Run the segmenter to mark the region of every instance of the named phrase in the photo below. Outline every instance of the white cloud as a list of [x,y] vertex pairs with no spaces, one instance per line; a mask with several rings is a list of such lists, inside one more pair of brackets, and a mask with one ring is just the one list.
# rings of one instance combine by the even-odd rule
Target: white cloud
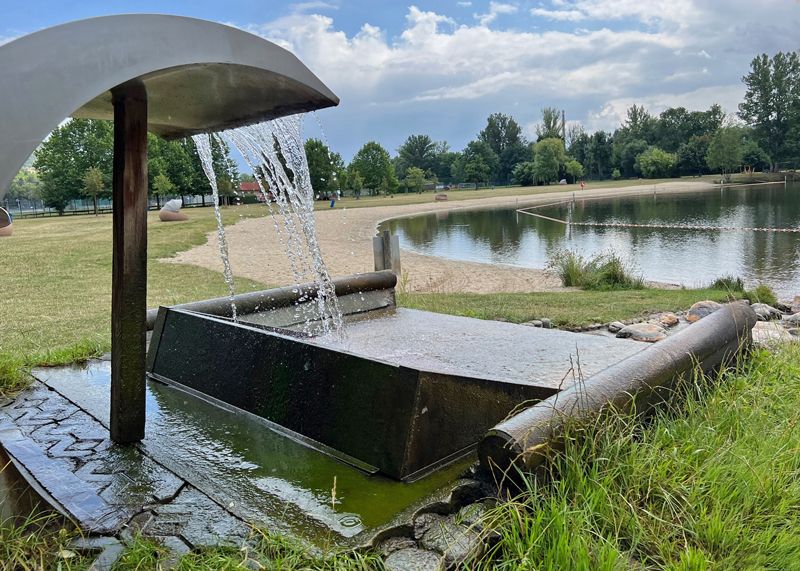
[[[755,53],[795,49],[793,31],[800,28],[800,10],[773,5],[774,16],[765,22],[753,22],[749,0],[730,0],[724,11],[717,11],[713,0],[634,2],[630,0],[557,0],[541,8],[566,11],[576,10],[586,15],[579,30],[523,29],[520,23],[529,13],[519,14],[512,29],[501,29],[497,20],[492,28],[478,21],[461,25],[445,14],[410,6],[401,30],[393,34],[366,21],[356,33],[345,33],[331,16],[315,14],[291,14],[281,19],[247,28],[291,50],[342,98],[340,108],[325,112],[333,145],[347,157],[366,140],[377,139],[393,150],[412,132],[426,132],[436,139],[448,139],[458,150],[479,130],[490,112],[513,113],[521,125],[537,122],[541,107],[553,105],[566,109],[569,120],[583,120],[588,129],[615,129],[630,103],[644,104],[657,112],[674,103],[701,109],[717,101],[729,112],[734,112],[743,92],[740,81]],[[622,8],[631,10],[634,23],[608,24],[608,20],[621,19]],[[510,9],[515,5],[495,3],[488,12]]]
[[303,2],[293,3],[289,5],[290,10],[295,13],[302,13],[317,10],[337,10],[339,6],[332,3],[319,0],[312,0]]
[[470,1],[458,1],[457,4],[458,6],[463,7],[468,7],[472,6],[472,2]]
[[516,13],[518,11],[518,7],[513,4],[491,1],[489,5],[489,12],[485,14],[474,14],[474,18],[478,20],[481,26],[486,26],[496,20],[499,15]]
[[586,19],[586,14],[578,10],[550,10],[542,8],[535,8],[530,11],[532,15],[558,21],[578,21]]

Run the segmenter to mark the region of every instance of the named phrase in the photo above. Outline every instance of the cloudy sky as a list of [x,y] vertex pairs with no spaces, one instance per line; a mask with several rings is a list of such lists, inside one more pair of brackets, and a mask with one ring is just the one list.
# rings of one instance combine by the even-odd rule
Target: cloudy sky
[[[409,134],[425,133],[460,150],[483,126],[489,112],[511,113],[531,135],[543,105],[564,108],[569,121],[581,122],[589,130],[615,128],[631,102],[641,103],[656,113],[668,106],[680,105],[700,110],[715,102],[734,113],[743,93],[741,78],[754,54],[799,49],[800,0],[544,0],[522,1],[446,0],[406,2],[357,0],[319,0],[293,3],[251,0],[129,1],[1,0],[0,8],[0,44],[20,35],[70,20],[113,13],[150,12],[179,14],[224,22],[263,36],[293,51],[342,98],[341,106],[317,114],[331,146],[347,159],[366,141],[377,140],[393,152]],[[320,135],[314,120],[308,122],[308,136]]]

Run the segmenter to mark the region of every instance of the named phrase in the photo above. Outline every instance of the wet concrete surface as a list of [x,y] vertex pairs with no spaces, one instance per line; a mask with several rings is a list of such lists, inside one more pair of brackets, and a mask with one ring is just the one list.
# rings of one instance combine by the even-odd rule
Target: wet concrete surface
[[647,347],[643,344],[632,341],[558,330],[527,327],[509,323],[484,320],[400,308],[395,310],[372,312],[349,321],[345,339],[332,335],[323,335],[308,340],[318,345],[348,351],[358,355],[416,369],[460,376],[507,381],[553,388],[568,386],[578,377],[577,365],[585,378]]
[[[408,485],[377,475],[371,476],[271,430],[264,422],[252,416],[223,409],[172,387],[149,380],[147,392],[147,431],[140,450],[182,478],[198,491],[243,520],[255,523],[277,532],[291,533],[314,541],[323,538],[353,538],[387,523],[401,511],[415,505],[456,478],[472,459]],[[35,370],[35,375],[49,387],[81,406],[87,413],[108,426],[110,363],[93,361],[87,366]],[[201,522],[214,518],[200,517]]]

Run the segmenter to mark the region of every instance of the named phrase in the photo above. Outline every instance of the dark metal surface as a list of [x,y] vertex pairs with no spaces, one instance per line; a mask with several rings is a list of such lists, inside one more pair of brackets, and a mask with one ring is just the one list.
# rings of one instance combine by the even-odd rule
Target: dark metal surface
[[312,338],[308,342],[334,349],[353,352],[364,358],[374,359],[421,370],[466,377],[505,381],[538,386],[553,391],[572,386],[580,373],[592,375],[632,354],[645,350],[647,345],[636,341],[525,326],[497,321],[475,319],[398,307],[397,311],[378,311],[360,315],[358,320],[349,320],[345,339],[330,334]]
[[513,465],[529,471],[542,463],[550,451],[559,449],[565,423],[590,417],[609,407],[622,411],[635,407],[637,412],[646,410],[656,403],[670,397],[677,380],[692,374],[698,365],[705,372],[724,365],[733,364],[752,343],[751,331],[757,320],[753,309],[742,303],[732,303],[670,337],[588,378],[583,382],[539,403],[490,429],[479,445],[478,451],[481,464],[485,469],[505,474]]
[[[291,306],[304,299],[306,303],[315,299],[318,286],[314,282],[299,285],[283,287],[236,295],[234,299],[238,314],[243,316],[249,314],[272,311],[276,309]],[[340,277],[332,280],[337,296],[342,297],[380,290],[390,290],[393,305],[394,288],[397,282],[397,276],[390,271],[379,271]],[[231,301],[229,297],[216,298],[172,306],[173,308],[226,317],[231,317]],[[152,309],[147,312],[147,329],[152,330],[155,324],[159,309]]]
[[27,35],[0,47],[0,201],[5,194],[7,184],[40,142],[67,116],[109,119],[113,117],[111,89],[133,79],[141,79],[148,93],[150,106],[148,130],[167,137],[177,137],[249,124],[277,117],[337,105],[339,99],[290,52],[268,41],[238,29],[208,21],[176,16],[140,14],[108,16],[67,23]]
[[181,310],[161,308],[148,358],[148,371],[276,423],[379,468],[385,474],[398,479],[410,479],[468,452],[487,428],[506,416],[519,402],[542,399],[554,393],[556,388],[475,378],[410,368],[349,352],[320,346],[308,341],[217,318]]

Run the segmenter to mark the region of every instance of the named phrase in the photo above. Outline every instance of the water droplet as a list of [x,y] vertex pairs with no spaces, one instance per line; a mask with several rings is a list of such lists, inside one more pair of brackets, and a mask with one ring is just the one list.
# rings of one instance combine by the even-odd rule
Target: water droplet
[[360,519],[357,515],[351,514],[347,514],[340,518],[339,522],[343,527],[348,528],[352,528],[357,527],[363,525]]

